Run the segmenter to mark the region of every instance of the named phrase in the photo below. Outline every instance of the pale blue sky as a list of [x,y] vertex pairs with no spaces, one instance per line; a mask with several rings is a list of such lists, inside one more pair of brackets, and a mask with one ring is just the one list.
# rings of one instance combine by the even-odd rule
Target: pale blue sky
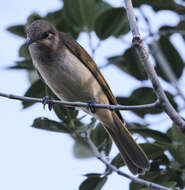
[[[82,174],[100,172],[104,172],[104,165],[95,159],[80,160],[73,157],[72,148],[73,142],[68,135],[53,133],[41,130],[37,130],[30,127],[34,118],[42,116],[57,119],[55,115],[47,110],[43,110],[42,105],[38,104],[33,106],[29,109],[23,110],[20,102],[18,101],[5,99],[0,97],[0,119],[1,123],[0,130],[0,189],[7,190],[52,190],[58,190],[65,189],[76,190],[80,184],[85,178]],[[5,30],[8,26],[18,24],[24,24],[28,16],[33,12],[37,12],[43,15],[49,11],[58,9],[61,4],[59,0],[46,1],[44,0],[34,0],[30,1],[22,0],[7,0],[1,2],[0,13],[0,34],[1,48],[0,55],[1,59],[0,68],[0,91],[6,93],[10,93],[19,95],[23,95],[28,87],[27,73],[19,70],[6,70],[4,68],[13,64],[18,58],[18,49],[23,42],[23,39],[10,34]],[[111,66],[102,71],[105,77],[108,81],[113,91],[117,95],[128,95],[135,86],[140,86],[141,84],[126,75],[122,74],[119,70]],[[105,56],[123,52],[125,45],[119,41],[111,38],[102,44],[95,57],[98,65],[105,64]],[[122,190],[128,188],[128,180],[113,173],[102,190],[113,190],[111,189]],[[154,17],[152,12],[148,10],[148,14],[151,14],[154,30],[158,28],[159,22],[165,22],[175,24],[178,20],[174,14],[169,21],[168,16],[171,14],[159,14]],[[89,52],[88,39],[86,35],[79,36],[79,41]],[[133,120],[133,115],[126,113],[123,115],[129,120]],[[110,157],[112,157],[117,153],[117,149],[114,147]],[[115,3],[113,5],[119,6],[121,1],[108,0]],[[123,168],[124,171],[128,172],[128,170]],[[130,34],[127,40],[130,40]],[[126,81],[123,86],[123,81]],[[163,17],[161,19],[155,19]]]

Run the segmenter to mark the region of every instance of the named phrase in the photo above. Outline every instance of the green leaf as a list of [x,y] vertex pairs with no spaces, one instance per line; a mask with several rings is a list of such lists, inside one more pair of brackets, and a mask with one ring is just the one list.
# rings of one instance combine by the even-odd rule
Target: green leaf
[[[163,153],[165,150],[165,148],[159,145],[155,144],[146,143],[144,144],[140,144],[141,147],[147,155],[149,159],[151,159],[155,161],[155,164],[159,165],[160,164],[168,163],[168,160]],[[117,167],[118,168],[119,168],[125,165],[125,164],[122,159],[120,155],[121,154],[117,154],[117,156],[113,158],[113,161],[112,159],[111,164]],[[161,160],[161,158],[163,159],[165,160]]]
[[[78,112],[79,111],[75,110],[73,111],[68,109],[67,106],[65,109],[65,106],[56,104],[53,108],[55,112],[59,119],[63,120],[64,122],[68,123],[71,121],[69,120],[73,120],[76,119]],[[56,99],[58,99],[57,97]]]
[[69,21],[66,17],[64,13],[64,12],[63,8],[57,11],[48,13],[44,19],[47,20],[54,25],[57,29],[57,30],[65,32],[72,36],[72,37],[76,39],[78,37],[79,31],[74,29],[73,25],[71,25]]
[[125,165],[125,164],[122,158],[121,157],[120,153],[119,153],[112,159],[111,164],[117,167],[118,168],[119,168]]
[[64,0],[64,12],[66,17],[72,25],[77,26],[75,27],[83,28],[84,31],[91,31],[93,28],[95,13],[95,1],[93,0]]
[[19,56],[22,57],[27,58],[25,59],[30,59],[30,55],[28,49],[28,47],[25,42],[19,49]]
[[[57,105],[53,105],[53,109],[58,117],[60,119],[66,123],[67,123],[70,125],[72,125],[73,122],[74,127],[82,126],[82,123],[77,119],[78,111],[76,110],[70,110],[70,108],[65,107],[61,105],[55,104]],[[58,99],[54,93],[40,80],[37,80],[32,84],[25,94],[25,96],[32,97],[42,98],[46,96],[46,95],[50,97],[51,97],[56,100]],[[24,101],[23,104],[24,108],[26,108],[34,104],[34,102],[28,102]],[[47,93],[49,94],[46,94],[46,86],[47,88]]]
[[166,182],[162,182],[164,183],[161,185],[163,185],[170,188],[175,188],[175,187],[177,183],[176,181],[170,181]]
[[[173,45],[167,37],[162,36],[159,41],[160,46],[161,50],[167,61],[169,65],[169,66],[172,70],[177,78],[178,80],[181,76],[183,71],[184,65],[184,61],[183,61],[181,56]],[[155,68],[159,76],[161,76],[164,80],[169,81],[167,77],[166,76],[166,72],[161,69],[160,64],[154,54],[154,57],[156,61],[157,64]],[[151,43],[151,47],[152,49],[152,45]]]
[[104,128],[102,124],[99,123],[96,127],[96,128],[92,130],[91,134],[91,138],[94,143],[96,146],[97,148],[98,146],[99,151],[103,151],[107,156],[109,154],[112,146],[112,141],[110,137]]
[[167,134],[171,139],[173,141],[177,141],[183,143],[185,146],[185,139],[183,133],[180,131],[179,126],[178,128],[175,124],[173,127],[172,125],[172,129],[171,127],[167,132]]
[[58,122],[45,118],[42,117],[35,119],[32,125],[35,128],[42,129],[54,132],[69,133],[73,132],[72,131],[70,128],[63,123],[62,122]]
[[131,95],[131,97],[135,99],[137,101],[141,103],[139,104],[145,104],[154,102],[156,100],[156,96],[152,88],[146,87],[141,87],[143,88],[139,88],[133,91]]
[[33,13],[27,18],[27,22],[26,26],[28,26],[33,22],[36,20],[41,19],[43,18],[37,13]]
[[153,159],[152,160],[162,155],[165,150],[166,149],[162,146],[156,144],[144,143],[145,144],[140,144],[141,147],[147,155],[149,159]]
[[79,139],[77,138],[73,147],[73,152],[75,157],[78,158],[88,158],[93,157],[95,156],[92,150],[87,142],[81,139]]
[[[160,174],[160,170],[156,171],[152,171],[146,172],[146,174],[142,176],[140,174],[139,178],[144,179],[148,181],[154,182],[158,183],[156,182],[156,178],[161,177],[162,177]],[[146,188],[146,187],[142,185],[137,183],[131,182],[130,185],[130,190],[140,190]],[[154,190],[152,189],[147,189],[150,190]]]
[[[153,103],[157,99],[155,93],[154,93],[152,88],[144,87],[140,88],[139,88],[133,91],[131,95],[128,97],[117,97],[117,100],[119,104],[124,105],[140,105]],[[155,108],[151,109],[149,109],[137,110],[133,111],[133,112],[141,117],[144,117],[145,114],[154,114],[161,113],[162,111],[162,110]],[[170,102],[176,110],[177,106],[177,105],[174,100],[174,96],[168,92],[165,92]]]
[[96,9],[95,20],[96,22],[96,20],[101,14],[107,10],[109,10],[111,7],[109,4],[101,0],[97,0],[96,5]]
[[151,168],[150,171],[151,171],[155,170],[156,167],[156,171],[157,169],[158,171],[160,167],[159,166],[161,165],[165,166],[163,165],[167,166],[171,164],[168,158],[165,154],[163,154],[159,156],[154,159],[153,160],[151,164]]
[[184,149],[185,145],[185,140],[184,136],[178,127],[174,125],[171,129],[168,130],[167,135],[171,138],[172,142],[170,146],[168,146],[170,152],[176,161],[180,163],[178,164],[184,165],[185,163],[185,147]]
[[[144,87],[140,88],[139,88],[133,91],[131,95],[127,98],[128,97],[117,97],[118,103],[124,105],[139,105],[151,103],[155,101],[156,99],[156,95],[154,93],[152,88]],[[145,110],[140,110],[139,112],[137,111],[133,111],[135,112],[142,116],[142,114],[144,115]],[[157,113],[159,112],[161,111],[157,111]],[[141,113],[143,112],[144,112],[144,113]],[[148,111],[149,113],[149,110]]]
[[119,36],[129,32],[129,26],[125,9],[123,8],[114,8],[111,7],[104,9],[104,11],[101,11],[101,14],[99,13],[96,19],[95,24],[95,29],[96,33],[101,40],[103,40],[111,36],[119,37]]
[[137,183],[131,182],[129,186],[129,190],[141,190],[142,186],[142,185]]
[[40,78],[37,72],[35,71],[37,70],[28,70],[28,77],[30,84],[32,84],[37,81],[41,79]]
[[81,28],[83,24],[82,21],[82,17],[81,19],[80,11],[79,0],[64,0],[64,13],[66,17],[67,19],[68,17],[69,22],[73,25],[77,26],[81,26]]
[[[31,86],[27,91],[24,96],[33,97],[41,98],[45,96],[45,85],[42,81],[38,80],[39,81],[34,82]],[[25,101],[22,103],[24,108],[26,108],[34,104],[34,102],[27,102]]]
[[[178,170],[180,169],[176,170],[172,165],[172,163],[166,165],[165,163],[160,163],[164,166],[167,166],[163,169],[160,169],[159,164],[159,166],[155,168],[153,167],[153,163],[152,161],[150,171],[146,172],[145,175],[140,175],[139,178],[149,181],[159,184],[163,186],[166,186],[171,188],[178,187],[183,188],[182,179],[181,177],[182,173]],[[132,182],[130,185],[130,189],[133,190],[138,190],[146,188],[142,185],[138,184]],[[163,159],[162,156],[161,159]],[[174,183],[175,182],[177,183]]]
[[111,63],[118,67],[118,68],[139,80],[147,80],[147,75],[143,67],[143,65],[140,60],[136,51],[134,47],[130,48],[128,48],[124,53],[123,55],[119,56],[109,57],[108,60]]
[[87,177],[89,178],[92,177],[99,177],[103,174],[97,173],[89,173],[87,174],[83,175]]
[[94,176],[90,176],[92,177],[88,177],[85,181],[83,181],[79,188],[79,190],[100,190],[103,186],[107,180],[107,177]]
[[95,4],[94,0],[81,0],[79,1],[80,3],[81,17],[83,22],[84,28],[88,28],[87,32],[88,31],[89,31],[93,29],[94,20],[95,10]]
[[9,32],[14,34],[20,37],[26,38],[24,37],[26,37],[25,26],[23,25],[14,25],[16,26],[11,26],[6,29],[9,31]]
[[[161,172],[161,175],[157,177],[156,177],[155,181],[159,184],[165,186],[173,188],[177,183],[177,188],[178,187],[179,187],[183,188],[184,186],[182,182],[182,176],[181,178],[182,173],[181,172],[176,170],[175,168],[171,167],[172,168],[167,168],[167,171],[165,171]],[[174,183],[175,181],[176,183]]]
[[[175,177],[173,182],[173,178],[171,176],[172,173],[174,173],[174,171],[165,171],[165,172],[160,170],[159,168],[157,171],[154,171],[150,172],[152,171],[147,172],[144,176],[139,176],[139,178],[159,184],[166,187],[173,188],[174,188],[177,183],[177,181],[175,181]],[[131,182],[130,185],[130,190],[153,190],[153,188],[148,188],[142,185],[137,183]]]
[[164,143],[171,143],[171,139],[165,134],[156,130],[154,130],[142,127],[136,127],[132,128],[129,128],[129,131],[133,133],[137,133],[144,137],[151,137],[157,141],[157,142]]
[[11,69],[20,69],[33,70],[34,68],[32,62],[32,60],[30,59],[26,59],[22,61],[18,61],[17,60],[16,65],[9,67]]

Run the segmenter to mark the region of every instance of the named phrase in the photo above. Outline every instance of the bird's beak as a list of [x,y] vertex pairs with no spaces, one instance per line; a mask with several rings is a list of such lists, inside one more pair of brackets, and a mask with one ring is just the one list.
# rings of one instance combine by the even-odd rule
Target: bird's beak
[[26,42],[26,43],[29,48],[29,44],[30,45],[35,41],[29,37],[27,37]]

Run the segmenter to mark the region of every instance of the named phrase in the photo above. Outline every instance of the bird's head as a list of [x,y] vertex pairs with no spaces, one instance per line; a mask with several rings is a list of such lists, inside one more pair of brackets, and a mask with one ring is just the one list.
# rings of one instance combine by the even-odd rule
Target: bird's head
[[58,44],[56,44],[58,41],[58,33],[56,29],[53,25],[48,22],[44,20],[36,20],[28,27],[26,31],[27,35],[27,45],[30,46],[42,47],[53,48]]

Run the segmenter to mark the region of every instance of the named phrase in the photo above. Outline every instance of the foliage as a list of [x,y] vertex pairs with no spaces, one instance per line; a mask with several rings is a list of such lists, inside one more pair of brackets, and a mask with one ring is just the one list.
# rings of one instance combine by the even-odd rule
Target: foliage
[[[27,20],[27,24],[11,26],[6,30],[20,37],[25,38],[26,36],[25,30],[28,25],[35,20],[42,18],[47,20],[52,23],[60,30],[68,33],[75,39],[83,32],[90,33],[94,31],[101,42],[106,39],[113,36],[118,39],[129,33],[129,28],[125,9],[121,7],[116,8],[101,0],[63,0],[64,6],[56,11],[48,13],[46,16],[42,17],[36,13],[31,14]],[[155,130],[150,129],[150,126],[145,124],[141,125],[134,121],[134,123],[130,123],[128,127],[131,133],[136,134],[145,139],[145,143],[141,144],[141,146],[151,160],[151,170],[144,175],[138,177],[170,187],[176,187],[183,188],[185,185],[185,148],[185,140],[181,133],[175,125],[169,126],[169,130],[165,133]],[[73,111],[58,105],[54,105],[54,111],[60,120],[60,122],[55,121],[44,118],[36,118],[33,123],[33,127],[50,131],[69,134],[74,140],[74,155],[78,158],[85,158],[95,156],[86,141],[86,128],[91,129],[91,138],[100,152],[108,156],[112,146],[112,141],[101,124],[97,124],[94,118],[88,125],[84,124],[78,116],[78,111]],[[171,11],[177,14],[181,19],[177,26],[162,26],[159,30],[161,34],[166,32],[166,35],[158,35],[158,38],[152,38],[158,41],[162,52],[178,81],[181,77],[184,69],[184,60],[170,39],[171,35],[170,30],[179,31],[185,31],[185,26],[183,18],[185,7],[179,4],[174,0],[147,0],[133,0],[133,4],[138,9],[145,4],[151,7],[155,11]],[[130,46],[123,52],[119,55],[111,56],[107,58],[107,62],[113,64],[123,72],[141,82],[148,81],[147,76],[134,48]],[[29,53],[24,43],[19,50],[19,55],[22,59],[14,64],[16,65],[9,67],[12,69],[24,69],[29,73],[30,87],[24,95],[34,97],[41,97],[45,96],[45,86],[40,79],[36,77]],[[152,103],[156,100],[156,96],[151,88],[143,86],[136,89],[127,97],[122,96],[118,97],[118,103],[125,105],[131,105]],[[79,189],[100,190],[108,179],[106,175],[108,169],[105,167],[105,173],[96,173],[86,174],[86,178],[83,183],[79,186]],[[155,68],[160,78],[165,80],[168,84],[172,86],[166,75],[165,71],[162,70],[157,58],[150,51],[155,63]],[[133,113],[144,119],[148,113],[154,116],[162,112],[160,109],[150,109],[152,110],[133,111]],[[180,106],[175,100],[177,94],[166,91],[167,96],[174,107],[178,110]],[[119,154],[111,160],[111,163],[118,168],[125,166]],[[144,189],[148,189],[131,181],[130,186],[130,190]],[[33,103],[24,102],[22,107],[26,108],[30,107]],[[146,44],[148,49],[152,51],[152,43],[151,41]],[[55,99],[56,97],[49,90],[49,92]],[[111,175],[110,171],[107,175]],[[183,39],[185,38],[181,33]]]

